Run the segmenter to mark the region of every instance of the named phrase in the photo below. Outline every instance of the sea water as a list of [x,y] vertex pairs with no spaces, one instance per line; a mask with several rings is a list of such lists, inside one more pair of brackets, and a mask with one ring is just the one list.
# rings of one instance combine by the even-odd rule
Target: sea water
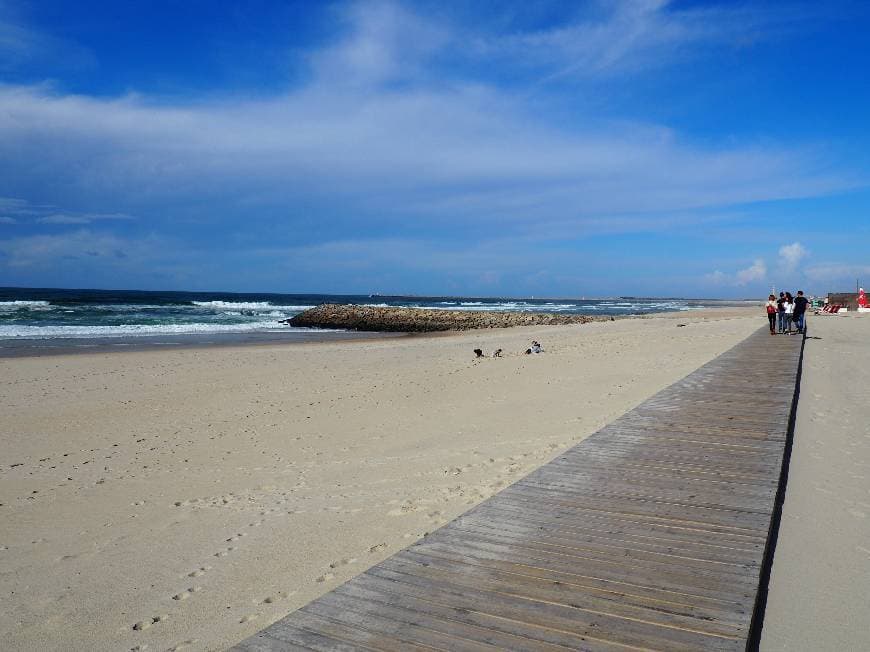
[[331,339],[349,336],[340,332],[291,327],[281,322],[308,308],[324,303],[346,303],[371,306],[414,307],[451,310],[522,311],[596,315],[635,315],[704,308],[708,302],[682,299],[618,298],[590,299],[539,299],[300,294],[138,291],[55,289],[0,288],[0,349],[14,349],[21,354],[23,347],[86,346],[101,344],[131,345],[284,340],[289,339]]

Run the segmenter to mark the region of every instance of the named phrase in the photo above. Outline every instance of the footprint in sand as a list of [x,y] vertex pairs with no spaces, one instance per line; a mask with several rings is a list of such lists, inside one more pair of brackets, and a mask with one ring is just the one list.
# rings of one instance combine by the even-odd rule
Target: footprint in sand
[[368,549],[368,552],[373,554],[378,552],[386,548],[387,544],[384,542],[373,546]]
[[210,566],[203,566],[189,573],[187,573],[187,577],[199,577],[203,575],[207,572],[213,568]]
[[232,542],[237,541],[241,538],[247,536],[247,534],[245,533],[237,533],[237,534],[231,537],[226,539],[227,542]]
[[257,619],[258,618],[258,614],[249,614],[240,619],[239,622],[241,624],[247,623]]
[[387,512],[387,516],[402,516],[411,513],[417,512],[420,508],[416,505],[410,501],[404,504],[399,508],[393,509]]
[[163,614],[135,623],[132,627],[132,629],[137,631],[141,631],[145,630],[149,628],[153,625],[165,621],[169,615]]
[[284,600],[291,596],[295,594],[295,592],[279,592],[274,595],[268,596],[259,602],[259,604],[273,604],[281,600]]
[[198,586],[194,586],[189,588],[184,591],[172,596],[172,599],[176,601],[182,601],[187,599],[193,594],[198,592],[202,590],[202,587]]
[[318,583],[324,583],[329,581],[330,580],[334,579],[334,574],[330,573],[325,573],[325,574],[318,577],[315,581]]
[[355,558],[343,558],[343,559],[330,563],[329,566],[332,570],[346,565],[355,563],[358,560]]
[[236,548],[230,547],[227,548],[227,549],[214,553],[215,558],[216,557],[222,557],[226,556]]
[[169,649],[169,652],[179,652],[192,646],[199,642],[199,639],[188,639],[177,644]]

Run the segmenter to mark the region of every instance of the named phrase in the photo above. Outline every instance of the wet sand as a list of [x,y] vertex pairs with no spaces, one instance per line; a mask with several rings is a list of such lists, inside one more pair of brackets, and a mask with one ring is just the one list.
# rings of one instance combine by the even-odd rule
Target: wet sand
[[[3,451],[0,479],[1,639],[6,650],[217,650],[236,643],[458,515],[735,344],[766,322],[757,309],[723,309],[577,326],[533,327],[384,340],[145,351],[1,359],[0,364],[0,445]],[[472,348],[505,350],[505,358],[473,360]],[[533,338],[544,343],[543,355],[520,355]]]
[[402,337],[406,334],[339,330],[293,329],[289,328],[285,331],[277,331],[234,333],[189,334],[168,334],[144,336],[69,338],[18,338],[0,339],[0,358],[17,357],[55,356],[88,353],[129,352],[174,349],[207,348],[219,346],[255,346],[376,339]]

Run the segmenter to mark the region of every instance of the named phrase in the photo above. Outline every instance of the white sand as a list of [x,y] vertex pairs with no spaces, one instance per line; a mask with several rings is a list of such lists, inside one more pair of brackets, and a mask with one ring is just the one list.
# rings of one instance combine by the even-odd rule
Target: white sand
[[[3,649],[38,650],[221,649],[248,636],[422,536],[523,475],[766,324],[758,309],[568,326],[472,332],[454,336],[340,343],[157,351],[0,360],[0,639]],[[819,455],[843,455],[867,446],[866,429],[851,442],[821,445]],[[473,347],[503,348],[507,358],[472,361]],[[547,353],[535,356],[517,355],[534,337],[543,343]],[[841,509],[867,512],[866,493]],[[848,551],[853,562],[867,563],[853,548]],[[861,418],[856,407],[849,416],[858,429]],[[830,482],[853,482],[845,475]]]
[[761,650],[870,651],[870,410],[870,314],[810,317],[792,455],[785,502],[773,565],[761,643]]

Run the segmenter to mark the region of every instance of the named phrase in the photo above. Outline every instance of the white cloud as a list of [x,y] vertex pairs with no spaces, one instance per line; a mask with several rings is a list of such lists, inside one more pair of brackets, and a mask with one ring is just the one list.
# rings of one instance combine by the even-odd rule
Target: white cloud
[[808,254],[807,250],[800,242],[795,242],[791,244],[783,245],[779,250],[779,259],[783,264],[784,269],[786,273],[793,273],[798,267],[800,263]]
[[[679,59],[690,60],[704,46],[717,45],[744,47],[759,38],[759,34],[785,28],[787,19],[783,12],[775,12],[753,5],[691,8],[676,8],[667,0],[624,0],[619,2],[589,3],[583,15],[565,25],[535,32],[493,36],[475,41],[475,49],[486,57],[512,57],[527,66],[534,66],[547,71],[544,82],[567,77],[588,77],[624,73],[668,65]],[[802,12],[789,12],[791,20],[800,19]]]
[[16,198],[4,197],[0,197],[0,210],[9,211],[20,211],[26,208],[29,204],[26,200]]
[[717,270],[704,276],[704,281],[710,285],[743,287],[765,279],[767,275],[767,267],[763,259],[758,258],[754,261],[752,265],[743,269],[737,271],[733,274],[727,274],[719,270]]
[[[312,77],[309,83],[275,98],[243,101],[232,97],[189,102],[159,101],[133,94],[117,98],[91,97],[59,93],[50,86],[0,86],[0,173],[6,188],[29,187],[58,188],[74,199],[51,195],[63,207],[41,208],[31,214],[43,224],[89,224],[99,218],[64,208],[69,205],[96,207],[115,200],[140,202],[118,206],[138,213],[138,206],[180,207],[249,219],[252,209],[305,205],[317,213],[342,216],[343,221],[367,223],[373,217],[392,226],[437,227],[477,225],[513,232],[523,229],[607,232],[669,228],[661,215],[738,203],[812,196],[848,187],[853,183],[810,148],[764,144],[698,145],[659,125],[609,121],[596,115],[576,116],[571,125],[556,121],[521,92],[461,76],[462,65],[435,79],[427,63],[441,55],[465,56],[462,30],[426,19],[390,2],[353,4],[340,18],[347,34],[335,43],[311,55]],[[627,2],[598,19],[587,18],[563,33],[521,35],[496,45],[524,58],[579,42],[583,52],[561,52],[559,61],[585,62],[593,69],[617,69],[687,43],[717,39],[696,13],[673,11],[663,2]],[[750,24],[733,11],[716,26]]]
[[0,4],[0,70],[8,69],[21,62],[32,57],[36,51],[42,49],[42,39],[39,34],[21,24],[12,21],[6,14],[4,4]]
[[128,221],[137,219],[128,214],[118,212],[112,213],[91,213],[75,211],[67,211],[59,212],[57,206],[46,204],[36,204],[16,198],[0,197],[0,210],[15,217],[0,217],[0,223],[40,224],[57,225],[85,225],[100,221]]
[[738,271],[735,276],[736,283],[741,286],[746,285],[754,281],[759,281],[764,279],[767,274],[767,269],[766,265],[762,259],[756,259],[753,264],[749,267]]
[[80,259],[85,256],[119,260],[126,257],[125,249],[129,249],[130,241],[112,235],[81,230],[73,233],[62,235],[43,235],[18,237],[0,241],[0,254],[4,255],[4,263],[12,268],[21,267],[31,267],[51,265],[60,260],[71,260]]
[[352,4],[340,16],[340,23],[344,25],[348,33],[345,39],[314,54],[311,60],[318,79],[333,86],[371,86],[387,81],[397,81],[422,72],[420,62],[445,44],[449,37],[446,29],[430,21],[425,21],[396,3],[383,0],[375,0],[370,2]]
[[838,284],[840,288],[830,288],[834,290],[854,287],[855,280],[860,280],[866,288],[870,283],[870,265],[843,263],[821,263],[808,267],[805,271],[807,277],[810,281],[818,283],[826,282],[832,284]]
[[449,219],[540,223],[623,212],[667,211],[812,195],[844,187],[847,182],[818,173],[815,158],[802,151],[771,146],[710,149],[686,144],[666,130],[639,125],[596,123],[581,130],[552,129],[510,97],[497,90],[467,87],[397,93],[341,91],[318,87],[272,100],[235,105],[157,106],[132,96],[114,100],[57,95],[42,88],[0,87],[0,142],[0,170],[8,178],[58,180],[85,198],[139,195],[161,203],[189,199],[198,202],[228,191],[235,196],[270,196],[280,205],[290,197],[351,198],[359,209],[417,219]]
[[31,278],[44,283],[59,279],[72,286],[87,287],[90,282],[117,288],[119,283],[141,282],[153,279],[176,282],[193,280],[201,284],[213,278],[219,267],[214,256],[207,255],[188,244],[157,236],[127,237],[84,228],[57,234],[25,235],[0,239],[0,276],[11,279]]
[[90,224],[96,221],[105,220],[129,220],[134,219],[130,216],[125,214],[77,214],[55,213],[39,217],[33,221],[39,224],[76,225],[81,225]]
[[730,284],[729,276],[720,270],[716,270],[712,272],[705,275],[704,279],[707,283],[718,286]]
[[49,63],[55,70],[90,66],[94,65],[94,57],[88,50],[74,43],[54,36],[28,25],[26,20],[15,11],[15,3],[0,0],[0,71],[8,71],[32,62]]
[[88,224],[92,221],[89,218],[81,216],[76,216],[60,214],[55,214],[42,217],[36,219],[35,222],[41,224],[60,224],[75,225]]

